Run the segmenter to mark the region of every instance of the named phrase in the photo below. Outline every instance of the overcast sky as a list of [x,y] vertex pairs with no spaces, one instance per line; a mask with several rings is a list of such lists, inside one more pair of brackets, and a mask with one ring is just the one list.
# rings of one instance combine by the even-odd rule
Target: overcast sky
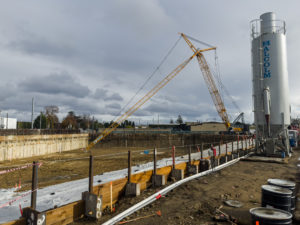
[[[246,116],[248,122],[253,121],[252,105],[251,52],[249,22],[266,12],[272,11],[277,14],[277,18],[285,20],[287,24],[287,42],[290,97],[293,118],[300,115],[299,61],[300,33],[299,1],[253,0],[249,1],[233,0],[220,1],[212,0],[208,1],[194,0],[185,1],[179,0],[138,0],[82,1],[76,0],[18,1],[1,1],[0,14],[0,61],[1,81],[0,104],[1,116],[9,112],[9,117],[15,117],[23,121],[30,121],[32,96],[35,98],[35,117],[46,105],[57,105],[60,110],[60,120],[64,117],[68,111],[73,111],[77,114],[88,114],[102,121],[107,121],[115,118],[123,107],[137,91],[159,64],[163,58],[179,38],[178,32],[182,32],[217,47],[217,53],[222,82]],[[180,113],[185,121],[202,121],[219,120],[211,98],[196,60],[194,58],[181,73],[130,118],[136,121],[151,122],[159,118],[161,122],[169,122],[170,118],[176,119]],[[165,76],[193,53],[182,39],[180,40],[172,53],[149,82],[132,102],[133,104]],[[229,113],[233,118],[238,112],[228,97],[224,94],[225,104]],[[213,52],[205,54],[212,68],[215,69],[215,56]],[[196,43],[197,48],[206,48]]]

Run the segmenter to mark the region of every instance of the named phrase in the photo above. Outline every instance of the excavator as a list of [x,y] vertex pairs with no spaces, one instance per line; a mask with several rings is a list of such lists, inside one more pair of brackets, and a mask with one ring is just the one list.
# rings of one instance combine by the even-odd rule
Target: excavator
[[93,141],[87,146],[86,150],[90,150],[93,146],[102,140],[111,133],[123,122],[135,112],[150,99],[161,89],[165,86],[184,69],[187,64],[195,57],[196,57],[199,63],[201,71],[202,71],[204,79],[208,87],[209,91],[219,115],[225,124],[225,125],[230,131],[231,125],[229,121],[228,115],[224,105],[223,101],[217,88],[212,75],[209,67],[203,54],[203,52],[212,50],[216,50],[216,47],[211,46],[205,49],[197,49],[188,38],[196,40],[182,33],[180,34],[192,50],[194,54],[187,59],[178,66],[162,80],[157,84],[145,95],[126,111],[125,113],[121,115],[107,128]]

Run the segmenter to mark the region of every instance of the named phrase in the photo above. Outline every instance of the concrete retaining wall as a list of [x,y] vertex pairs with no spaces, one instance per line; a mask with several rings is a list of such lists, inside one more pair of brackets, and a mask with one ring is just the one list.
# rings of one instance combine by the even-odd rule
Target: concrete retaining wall
[[73,150],[86,147],[88,143],[88,134],[56,134],[54,135],[28,135],[24,136],[20,135],[0,136],[0,161],[16,159],[48,154],[53,153]]

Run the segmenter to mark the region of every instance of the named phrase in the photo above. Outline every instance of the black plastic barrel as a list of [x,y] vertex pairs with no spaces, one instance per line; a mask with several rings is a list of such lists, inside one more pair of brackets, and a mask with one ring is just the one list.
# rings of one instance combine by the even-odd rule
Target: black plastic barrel
[[201,172],[205,171],[209,169],[209,161],[206,159],[200,159],[199,167],[199,171]]
[[292,191],[288,189],[272,185],[262,185],[262,207],[265,207],[270,208],[270,207],[284,210],[290,212],[291,210],[291,201]]
[[258,220],[259,224],[260,225],[291,225],[292,223],[292,214],[286,211],[278,209],[271,208],[257,207],[259,208],[254,208],[250,209],[250,212],[252,220],[251,224],[254,225],[258,224],[256,223]]
[[293,192],[291,198],[291,212],[294,212],[295,208],[295,203],[296,195],[295,190],[296,192],[296,183],[288,180],[280,179],[268,179],[268,184],[273,185],[284,188],[287,188]]

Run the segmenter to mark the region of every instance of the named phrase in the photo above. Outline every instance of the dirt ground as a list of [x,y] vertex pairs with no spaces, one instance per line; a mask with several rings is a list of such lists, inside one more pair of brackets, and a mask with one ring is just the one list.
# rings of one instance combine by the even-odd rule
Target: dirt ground
[[[261,185],[266,184],[268,178],[275,178],[286,179],[296,181],[297,169],[297,161],[300,155],[300,149],[297,149],[289,160],[288,164],[241,161],[231,166],[207,176],[194,180],[175,189],[159,200],[124,219],[128,220],[153,214],[160,210],[162,215],[142,219],[128,223],[134,225],[163,224],[204,224],[208,225],[213,224],[231,224],[227,222],[217,222],[213,220],[216,209],[223,205],[222,211],[234,217],[238,220],[238,224],[250,224],[251,218],[250,219],[249,209],[255,207],[259,207],[261,202]],[[136,198],[123,198],[116,206],[116,213],[104,213],[101,219],[98,223],[93,222],[83,219],[75,223],[76,225],[83,224],[100,224],[123,211],[138,202],[144,199],[157,191],[152,189],[145,192],[140,196]],[[241,208],[234,208],[224,205],[224,200],[231,199],[240,201],[243,205]]]
[[[59,153],[42,156],[16,160],[0,162],[0,171],[10,169],[36,161],[43,162],[38,172],[38,186],[43,187],[56,184],[88,177],[89,159],[90,152],[86,152],[82,149],[73,151]],[[141,164],[154,160],[150,149],[140,147],[130,148],[117,148],[119,147],[111,148],[98,148],[96,147],[91,150],[92,155],[94,155],[94,175],[103,174],[101,173],[127,168],[128,149],[132,151],[132,166]],[[20,182],[22,187],[19,191],[29,190],[31,187],[32,171],[32,167],[0,175],[0,188],[11,188]],[[171,157],[171,148],[158,149],[158,159],[167,157]],[[180,155],[187,154],[189,148],[178,147],[176,150],[176,156]],[[150,150],[149,154],[144,154],[143,150]],[[195,152],[197,151],[194,147],[191,151]]]

